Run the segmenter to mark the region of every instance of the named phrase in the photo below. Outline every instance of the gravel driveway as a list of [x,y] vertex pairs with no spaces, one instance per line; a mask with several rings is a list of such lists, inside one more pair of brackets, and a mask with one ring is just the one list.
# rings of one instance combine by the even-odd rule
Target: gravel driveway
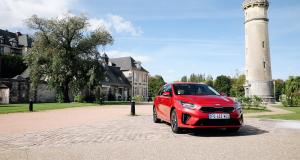
[[[0,160],[21,159],[35,160],[42,159],[57,160],[67,159],[71,160],[88,159],[123,159],[127,160],[138,159],[159,159],[163,160],[174,159],[223,159],[251,159],[274,160],[279,159],[300,160],[300,132],[299,121],[285,121],[263,120],[252,118],[245,118],[246,124],[238,134],[229,134],[222,130],[188,130],[181,134],[173,134],[169,125],[164,123],[158,124],[152,123],[151,110],[151,105],[139,105],[136,110],[139,115],[134,117],[128,116],[129,112],[129,106],[112,106],[103,108],[95,107],[64,109],[60,110],[31,113],[23,113],[0,115]],[[7,125],[10,121],[12,126]],[[28,127],[21,127],[26,124]]]

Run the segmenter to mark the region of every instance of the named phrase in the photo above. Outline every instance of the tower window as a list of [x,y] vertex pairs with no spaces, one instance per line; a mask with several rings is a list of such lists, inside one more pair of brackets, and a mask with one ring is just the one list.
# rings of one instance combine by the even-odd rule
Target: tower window
[[263,65],[265,69],[266,67],[266,62],[264,60]]
[[265,41],[262,41],[262,47],[265,48]]

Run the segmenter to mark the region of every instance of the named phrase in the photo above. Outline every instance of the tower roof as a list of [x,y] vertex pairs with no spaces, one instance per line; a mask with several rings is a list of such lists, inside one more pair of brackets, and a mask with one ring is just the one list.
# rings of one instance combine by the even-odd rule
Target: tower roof
[[262,5],[268,7],[269,5],[269,1],[267,0],[244,0],[243,4],[243,8],[247,8],[254,5],[260,5],[258,6]]

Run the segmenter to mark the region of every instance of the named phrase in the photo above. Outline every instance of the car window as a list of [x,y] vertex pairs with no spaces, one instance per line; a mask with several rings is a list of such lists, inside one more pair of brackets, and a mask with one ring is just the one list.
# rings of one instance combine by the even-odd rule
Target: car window
[[211,87],[208,86],[203,84],[174,84],[174,91],[176,95],[221,95]]
[[166,86],[166,92],[171,92],[172,94],[172,88],[170,84]]
[[164,85],[160,90],[158,94],[158,95],[162,95],[166,90],[166,85]]

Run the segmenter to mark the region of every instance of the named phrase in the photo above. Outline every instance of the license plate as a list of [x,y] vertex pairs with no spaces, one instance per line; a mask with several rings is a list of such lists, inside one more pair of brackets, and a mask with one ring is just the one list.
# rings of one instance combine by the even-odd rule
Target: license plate
[[209,114],[209,119],[230,119],[230,115],[228,114],[219,114],[215,113],[217,114]]

